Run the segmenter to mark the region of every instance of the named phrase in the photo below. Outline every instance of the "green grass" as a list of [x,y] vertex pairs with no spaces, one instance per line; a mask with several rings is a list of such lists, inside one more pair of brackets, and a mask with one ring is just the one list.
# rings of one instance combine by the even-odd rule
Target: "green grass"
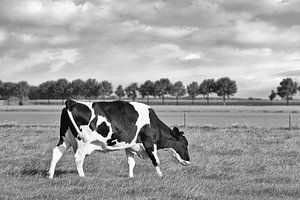
[[137,164],[134,171],[135,177],[132,181],[127,177],[128,170],[124,151],[120,151],[108,153],[94,153],[85,159],[84,168],[87,178],[80,178],[77,173],[72,151],[68,151],[57,165],[54,180],[49,180],[45,178],[50,162],[53,148],[58,140],[58,126],[22,126],[11,124],[0,124],[0,199],[201,199],[259,199],[300,199],[300,193],[299,167],[300,155],[299,149],[300,141],[299,130],[252,128],[204,128],[190,127],[185,129],[185,133],[189,141],[189,147],[192,164],[186,167],[182,166],[170,156],[168,152],[163,150],[159,151],[161,166],[164,175],[163,179],[158,177],[150,161],[136,158]]

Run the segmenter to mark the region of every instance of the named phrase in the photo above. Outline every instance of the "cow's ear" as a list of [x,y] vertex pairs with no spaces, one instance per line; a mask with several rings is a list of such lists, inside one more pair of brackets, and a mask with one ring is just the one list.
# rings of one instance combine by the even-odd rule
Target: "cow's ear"
[[175,126],[171,132],[171,135],[177,139],[179,139],[180,133],[178,128],[176,127]]

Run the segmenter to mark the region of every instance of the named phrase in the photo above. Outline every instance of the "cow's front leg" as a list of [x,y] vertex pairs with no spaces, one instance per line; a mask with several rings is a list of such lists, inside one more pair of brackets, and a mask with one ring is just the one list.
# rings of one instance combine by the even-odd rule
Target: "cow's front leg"
[[160,162],[158,158],[157,153],[156,145],[155,144],[151,147],[145,147],[147,153],[152,162],[152,163],[155,167],[157,173],[159,177],[162,177],[162,173],[160,168],[159,166]]
[[148,155],[151,160],[153,165],[154,165],[156,172],[159,177],[162,177],[162,173],[160,169],[159,164],[160,164],[159,159],[157,155],[157,146],[154,142],[154,135],[150,128],[145,128],[141,134],[141,136],[142,142]]
[[134,177],[133,172],[134,167],[135,165],[134,154],[130,151],[127,149],[125,150],[127,158],[127,159],[129,170],[129,178],[133,178]]
[[75,161],[78,173],[80,177],[85,177],[84,171],[83,170],[83,166],[85,155],[84,151],[83,153],[79,148],[76,152],[74,158],[75,156]]

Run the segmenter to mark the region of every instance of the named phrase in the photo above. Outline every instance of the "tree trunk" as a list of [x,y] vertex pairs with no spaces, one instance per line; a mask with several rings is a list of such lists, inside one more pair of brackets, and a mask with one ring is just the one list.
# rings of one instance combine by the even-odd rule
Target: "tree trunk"
[[149,95],[147,95],[147,103],[149,106]]
[[209,94],[207,94],[207,105],[209,105]]
[[223,96],[223,103],[224,107],[226,104],[225,100],[225,96]]
[[164,105],[164,95],[162,95],[162,105]]
[[178,95],[176,95],[176,105],[178,105]]
[[288,107],[289,103],[289,97],[288,95],[286,104]]
[[194,105],[194,98],[196,97],[192,96],[192,105]]
[[48,98],[48,106],[50,103],[50,98]]

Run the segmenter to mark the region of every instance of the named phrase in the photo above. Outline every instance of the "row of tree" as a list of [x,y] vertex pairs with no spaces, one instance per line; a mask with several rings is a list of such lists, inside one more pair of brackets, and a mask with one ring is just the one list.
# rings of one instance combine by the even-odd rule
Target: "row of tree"
[[289,105],[289,101],[292,100],[293,96],[298,92],[296,91],[300,91],[300,85],[298,88],[298,83],[291,78],[285,78],[280,82],[278,87],[277,88],[276,92],[273,90],[272,90],[270,95],[269,96],[270,101],[273,101],[276,97],[277,95],[283,99],[287,100],[286,101],[286,104]]
[[76,99],[83,98],[89,99],[94,98],[96,99],[100,97],[104,100],[105,98],[109,97],[114,93],[120,99],[126,96],[134,101],[137,97],[139,92],[142,98],[147,98],[147,102],[149,103],[149,97],[152,96],[155,98],[159,96],[162,100],[162,104],[164,104],[165,98],[168,95],[176,97],[176,104],[178,104],[178,99],[188,94],[191,98],[194,105],[194,99],[199,95],[203,95],[207,100],[207,104],[209,104],[209,98],[212,93],[215,93],[223,99],[224,105],[226,98],[234,95],[237,91],[237,87],[236,82],[227,77],[223,77],[215,81],[214,79],[207,79],[200,83],[194,81],[185,87],[181,81],[173,83],[167,78],[162,78],[156,81],[147,80],[142,84],[140,86],[136,83],[131,84],[124,89],[122,85],[118,85],[114,92],[112,84],[108,81],[103,81],[99,82],[95,79],[89,79],[85,80],[77,79],[70,82],[65,79],[59,79],[55,81],[46,81],[36,86],[31,86],[25,81],[21,81],[17,83],[9,82],[2,82],[0,79],[0,98],[9,100],[12,97],[16,97],[20,100],[20,104],[22,104],[23,99],[27,97],[32,100],[37,99],[61,99],[65,99],[71,96]]

